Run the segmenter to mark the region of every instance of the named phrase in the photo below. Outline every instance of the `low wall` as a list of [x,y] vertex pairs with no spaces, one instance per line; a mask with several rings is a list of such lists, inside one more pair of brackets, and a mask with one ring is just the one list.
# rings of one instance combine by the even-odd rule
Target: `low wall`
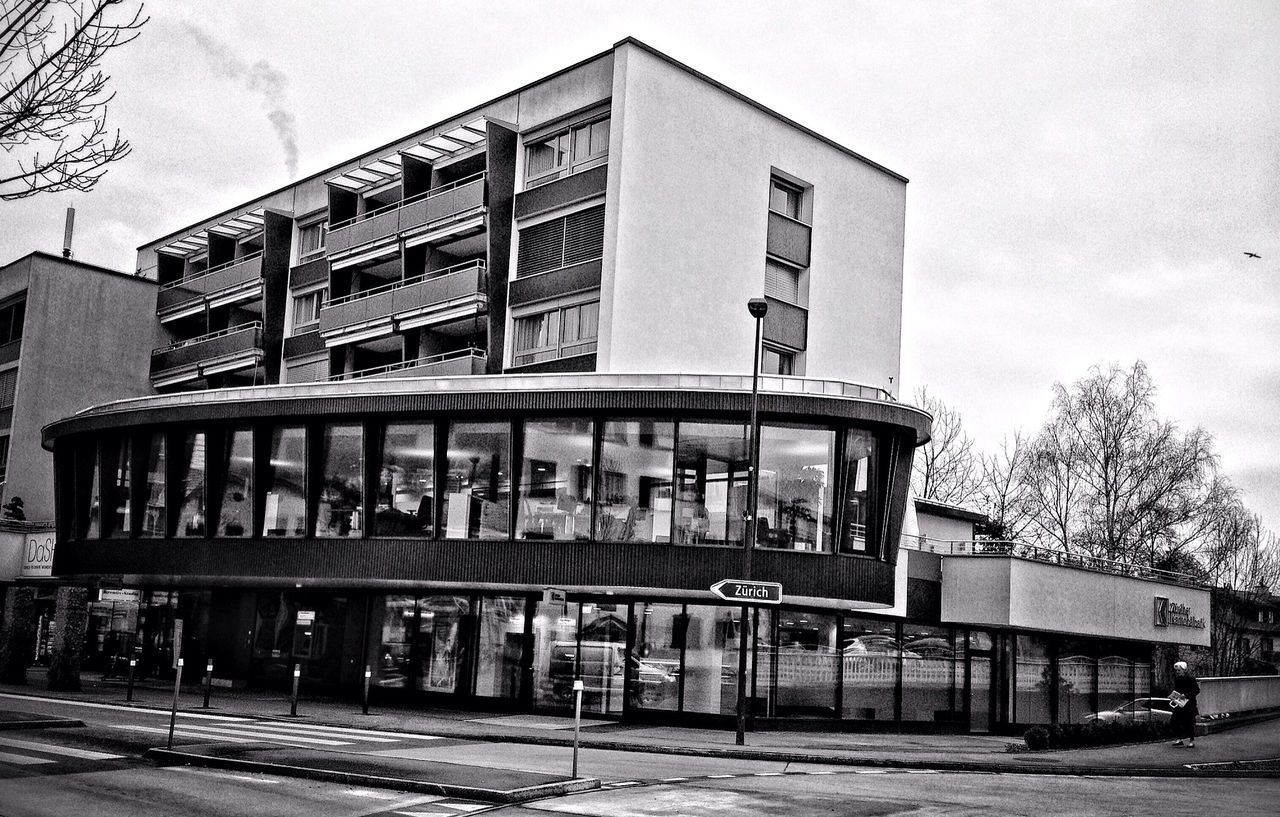
[[1269,709],[1280,709],[1280,676],[1199,677],[1200,692],[1197,703],[1200,715],[1232,714]]

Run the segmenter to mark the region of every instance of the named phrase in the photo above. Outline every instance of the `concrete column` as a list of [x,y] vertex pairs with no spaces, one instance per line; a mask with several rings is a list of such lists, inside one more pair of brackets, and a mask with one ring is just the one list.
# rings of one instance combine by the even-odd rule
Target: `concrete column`
[[55,617],[53,626],[51,662],[48,677],[48,689],[62,691],[77,691],[81,688],[80,671],[88,618],[88,591],[82,587],[59,587],[57,591]]
[[0,588],[3,601],[0,610],[0,683],[26,685],[26,670],[34,656],[34,642],[36,630],[34,606],[35,588],[11,585]]

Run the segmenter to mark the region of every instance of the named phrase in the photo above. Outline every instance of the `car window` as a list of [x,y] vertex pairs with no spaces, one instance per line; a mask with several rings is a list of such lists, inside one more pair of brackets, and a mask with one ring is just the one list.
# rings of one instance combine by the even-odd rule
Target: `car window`
[[1151,708],[1157,710],[1168,712],[1171,711],[1171,707],[1170,702],[1166,699],[1151,699],[1150,704]]

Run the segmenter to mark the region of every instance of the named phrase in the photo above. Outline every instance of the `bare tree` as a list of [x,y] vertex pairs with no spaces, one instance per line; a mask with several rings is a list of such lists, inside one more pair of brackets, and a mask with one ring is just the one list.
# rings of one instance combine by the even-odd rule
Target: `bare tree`
[[1033,539],[1040,544],[1071,552],[1074,547],[1081,505],[1082,483],[1077,470],[1078,455],[1064,423],[1058,418],[1053,418],[1031,443],[1022,473],[1027,511],[1030,518],[1029,530]]
[[108,165],[127,156],[132,148],[118,130],[113,133],[106,124],[107,107],[115,94],[107,89],[109,78],[99,67],[107,53],[132,41],[146,22],[140,4],[130,17],[124,12],[112,19],[121,0],[0,0],[0,149],[0,200],[13,200],[46,192],[90,190],[105,173]]
[[1030,497],[1025,475],[1030,448],[1020,432],[1015,432],[1011,440],[1007,437],[1003,440],[999,451],[989,455],[979,455],[980,475],[977,503],[988,521],[984,528],[986,534],[996,539],[1019,540],[1024,538],[1033,522],[1028,513]]
[[930,413],[933,418],[930,442],[916,449],[914,457],[912,489],[916,497],[958,506],[971,504],[978,492],[977,460],[973,451],[973,441],[964,430],[960,414],[922,387],[914,393],[915,405]]
[[1257,671],[1257,662],[1263,659],[1260,633],[1272,631],[1273,622],[1258,622],[1258,610],[1268,608],[1280,583],[1280,539],[1264,529],[1259,518],[1238,505],[1231,512],[1223,516],[1213,533],[1211,545],[1206,554],[1210,562],[1208,569],[1213,588],[1213,601],[1211,649],[1212,672],[1217,675],[1233,675]]

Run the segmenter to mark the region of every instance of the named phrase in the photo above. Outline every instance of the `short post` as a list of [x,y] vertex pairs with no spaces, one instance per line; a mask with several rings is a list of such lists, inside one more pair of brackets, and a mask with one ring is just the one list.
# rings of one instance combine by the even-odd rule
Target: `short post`
[[204,692],[202,708],[208,709],[210,706],[211,685],[213,672],[213,661],[211,658],[207,660],[206,671],[203,683],[204,687]]
[[176,724],[176,716],[178,709],[180,688],[184,662],[184,659],[178,657],[175,676],[175,680],[170,722],[168,734],[167,748],[172,750],[174,733]]
[[295,718],[297,714],[297,706],[301,671],[300,664],[295,664],[293,672],[293,679],[290,716]]
[[584,689],[584,683],[580,678],[574,681],[573,689],[575,694],[575,705],[573,749],[572,770],[571,777],[575,779],[578,777],[578,766],[579,744],[582,700]]
[[370,665],[366,665],[363,678],[363,703],[362,714],[367,716],[369,713],[369,703],[371,679],[372,670]]
[[128,662],[128,668],[127,689],[126,702],[133,702],[135,673],[137,658],[131,657]]

